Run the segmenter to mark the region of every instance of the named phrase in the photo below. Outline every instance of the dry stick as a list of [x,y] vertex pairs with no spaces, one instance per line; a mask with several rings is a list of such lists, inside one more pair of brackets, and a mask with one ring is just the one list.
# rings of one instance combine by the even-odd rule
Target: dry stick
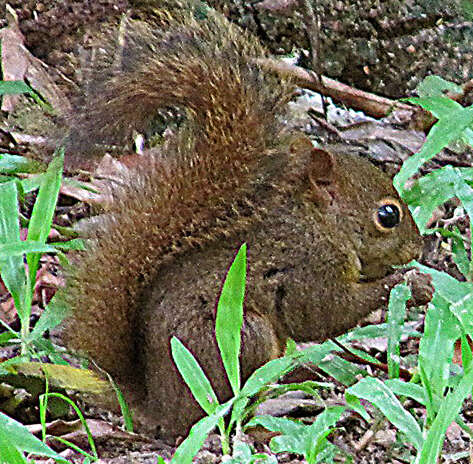
[[261,66],[293,79],[297,85],[323,94],[330,97],[335,101],[339,102],[351,108],[362,111],[371,116],[377,118],[385,117],[394,110],[403,118],[412,117],[419,109],[405,103],[399,102],[351,87],[347,85],[325,76],[321,76],[321,82],[309,71],[297,66],[270,58],[256,60]]
[[[310,118],[330,133],[336,136],[339,140],[343,140],[343,136],[341,132],[332,124],[330,124],[327,120],[322,118],[318,116],[317,112],[313,109],[312,108],[307,111],[307,112]],[[323,101],[325,101],[324,98]]]
[[[373,441],[377,432],[380,431],[387,422],[386,418],[379,417],[375,422],[371,428],[365,432],[365,433],[357,444],[355,444],[355,451],[358,453],[362,451]],[[411,462],[405,460],[397,456],[393,458],[400,463],[404,464],[408,464]]]
[[[351,351],[341,343],[332,337],[330,340],[339,347],[352,358],[352,360],[360,364],[367,365],[383,371],[384,372],[388,373],[388,367],[386,363],[377,363],[363,358],[356,354]],[[402,379],[407,380],[411,380],[412,374],[408,370],[400,367],[399,370],[399,375]]]
[[374,438],[377,432],[382,429],[386,422],[386,418],[379,416],[375,421],[373,425],[366,431],[357,444],[355,444],[355,450],[357,453],[363,450]]

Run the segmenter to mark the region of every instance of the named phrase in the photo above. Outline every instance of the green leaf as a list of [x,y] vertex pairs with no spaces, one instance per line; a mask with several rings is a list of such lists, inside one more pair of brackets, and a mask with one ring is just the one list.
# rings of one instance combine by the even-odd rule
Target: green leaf
[[416,173],[420,167],[427,161],[431,159],[452,141],[461,136],[465,129],[469,127],[473,122],[473,108],[461,108],[450,112],[448,116],[441,119],[433,126],[421,150],[416,154],[405,161],[400,172],[394,177],[394,185],[399,192],[403,192],[403,187],[406,181]]
[[14,333],[9,331],[6,331],[0,334],[0,346],[2,346],[6,344],[11,340],[19,337],[19,334]]
[[[441,97],[447,99],[445,96],[445,92],[458,93],[462,93],[462,88],[453,82],[447,81],[440,77],[435,75],[431,75],[424,78],[423,81],[418,84],[416,88],[417,92],[420,97],[425,97],[436,96]],[[454,101],[449,99],[447,100]]]
[[284,355],[292,355],[296,353],[297,353],[297,345],[295,341],[291,338],[289,337],[286,341],[286,345],[284,353],[286,354]]
[[171,348],[173,359],[181,375],[191,391],[194,397],[205,412],[209,415],[214,412],[219,404],[217,397],[208,379],[192,353],[174,336],[171,340]]
[[[346,342],[354,340],[358,340],[366,338],[385,338],[387,330],[387,326],[386,322],[381,324],[371,325],[356,328],[345,334],[336,339],[341,342]],[[420,337],[421,333],[410,327],[406,325],[402,327],[402,335],[410,337]]]
[[188,436],[177,449],[170,463],[171,464],[190,464],[195,456],[202,446],[207,436],[215,427],[219,421],[230,409],[233,403],[234,399],[232,399],[220,406],[219,406],[213,414],[203,418],[193,426]]
[[0,173],[3,174],[30,173],[40,172],[42,169],[42,164],[37,161],[22,156],[0,153]]
[[388,310],[388,347],[387,351],[388,361],[388,373],[390,378],[399,378],[400,362],[400,341],[406,313],[406,304],[411,296],[410,288],[405,284],[401,284],[395,286],[392,290],[390,296]]
[[[61,393],[45,391],[47,392],[39,396],[40,412],[40,416],[43,427],[43,434],[45,434],[45,424],[46,412],[48,401],[57,401],[59,400],[65,403],[75,411],[86,433],[88,444],[93,455],[85,452],[80,447],[69,441],[59,437],[60,442],[88,457],[98,459],[97,451],[90,428],[79,407],[75,404],[73,400]],[[78,370],[72,368],[69,366],[57,366],[49,365],[42,368],[45,369],[52,370],[52,368],[65,371],[70,370]],[[50,374],[49,378],[55,378],[55,374]]]
[[225,370],[234,394],[237,395],[240,390],[240,365],[239,360],[241,341],[241,330],[243,319],[243,305],[245,289],[246,273],[246,244],[242,244],[227,274],[217,306],[216,325],[216,337]]
[[17,81],[0,81],[0,95],[14,95],[26,93],[31,93],[33,92],[31,88],[24,81],[20,81],[16,80]]
[[276,417],[268,415],[263,415],[259,416],[255,416],[248,422],[247,427],[254,427],[259,425],[270,431],[275,432],[279,432],[286,435],[295,435],[297,436],[302,434],[307,426],[301,423],[294,420],[289,419],[280,417]]
[[465,370],[468,370],[472,364],[473,358],[472,350],[468,341],[468,338],[464,335],[462,335],[461,340],[462,365]]
[[440,169],[437,169],[417,180],[413,185],[410,190],[403,193],[403,197],[409,205],[414,218],[421,231],[425,232],[425,228],[432,215],[436,208],[444,203],[452,197],[457,196],[462,202],[465,201],[464,207],[470,215],[472,211],[471,200],[473,196],[473,190],[469,184],[473,179],[473,168],[457,168],[447,165]]
[[355,384],[361,376],[365,376],[367,372],[350,362],[337,356],[334,356],[329,359],[320,362],[318,367],[342,384],[347,386]]
[[422,265],[416,262],[412,262],[416,267],[424,273],[429,274],[432,278],[432,283],[435,289],[434,299],[431,304],[435,307],[439,304],[450,310],[454,314],[465,333],[473,333],[473,283],[469,282],[461,282],[452,277],[444,272],[439,271]]
[[68,461],[52,450],[45,444],[29,432],[27,428],[15,420],[0,412],[0,441],[4,443],[8,443],[13,446],[19,451],[50,457],[58,461],[67,463]]
[[10,464],[28,464],[28,462],[23,453],[22,453],[14,446],[0,433],[0,435],[1,463]]
[[29,336],[28,341],[34,341],[38,339],[43,335],[45,331],[50,330],[58,326],[70,313],[70,309],[64,305],[59,304],[57,299],[55,295],[45,309],[36,323],[32,331]]
[[127,432],[133,433],[134,429],[133,424],[133,417],[125,398],[121,390],[118,385],[108,373],[107,374],[108,378],[116,395],[120,407],[120,411],[123,418],[124,423],[124,427]]
[[270,445],[272,451],[276,453],[285,452],[295,453],[305,456],[309,464],[318,462],[317,457],[323,449],[328,435],[332,430],[332,426],[338,421],[345,408],[341,406],[338,406],[325,409],[322,413],[318,415],[315,421],[312,425],[305,425],[283,418],[268,416],[258,416],[254,418],[249,422],[248,426],[260,425],[271,431],[283,434],[272,439]]
[[387,387],[396,395],[405,396],[413,399],[419,403],[425,405],[425,392],[424,388],[420,385],[410,382],[406,382],[396,378],[397,379],[388,379],[384,382]]
[[451,240],[452,248],[453,258],[456,265],[459,270],[468,281],[472,282],[472,263],[469,258],[468,255],[463,238],[458,227],[454,227],[453,231],[455,235],[452,235],[452,242]]
[[241,441],[237,440],[233,447],[232,459],[230,462],[235,464],[244,462],[245,463],[249,462],[253,453],[251,448],[249,444]]
[[348,389],[349,393],[369,401],[375,405],[395,427],[405,434],[408,440],[419,450],[421,449],[423,442],[422,432],[414,417],[407,411],[403,407],[392,391],[382,382],[378,379],[369,377],[363,379],[355,385]]
[[[20,232],[18,212],[18,208],[17,187],[14,181],[0,184],[0,244],[11,242],[16,242],[20,243]],[[26,274],[22,256],[12,256],[4,259],[0,259],[0,270],[2,279],[5,285],[12,296],[17,310],[21,314],[26,282]]]
[[[420,385],[409,382],[405,382],[399,379],[389,379],[384,382],[396,395],[411,398],[417,402],[429,408],[433,411],[437,411],[444,400],[444,397],[434,396],[430,390]],[[457,416],[455,420],[471,437],[472,432],[470,428],[465,425],[461,417]],[[435,413],[431,413],[433,417]]]
[[287,356],[271,360],[253,372],[247,380],[240,392],[234,405],[230,422],[232,424],[241,420],[246,406],[250,397],[256,394],[265,386],[276,381],[282,376],[286,374],[293,369],[296,364],[295,360],[299,357],[299,354],[295,355]]
[[[33,209],[28,229],[28,240],[45,243],[50,232],[61,183],[64,159],[64,149],[62,148],[57,156],[51,161],[46,172],[42,177],[42,181]],[[41,254],[37,253],[32,253],[27,256],[27,262],[29,271],[31,290],[32,293],[35,283],[35,279]]]
[[10,257],[21,256],[28,253],[55,253],[57,250],[52,246],[46,245],[42,242],[33,241],[25,240],[27,241],[13,242],[5,243],[0,245],[0,261]]
[[265,453],[255,453],[252,447],[247,443],[235,438],[233,445],[233,451],[231,459],[225,461],[226,463],[231,464],[278,464],[278,462],[275,456],[271,456]]
[[452,359],[454,342],[460,337],[461,332],[456,319],[451,312],[448,303],[438,295],[436,295],[426,315],[425,320],[424,337],[421,339],[419,349],[419,367],[421,365],[434,395],[442,396],[447,385],[449,377],[450,366]]
[[32,213],[28,230],[28,239],[43,242],[45,242],[49,234],[60,188],[61,183],[64,159],[64,149],[61,149],[58,155],[50,163],[46,172],[42,177],[39,191]]
[[92,184],[85,182],[79,181],[75,179],[67,177],[63,179],[63,184],[66,185],[76,188],[84,190],[92,193],[99,194],[101,190],[98,190],[92,186]]
[[368,422],[371,420],[370,416],[358,398],[347,391],[345,391],[345,400],[348,407],[356,412],[364,419]]
[[28,193],[32,192],[40,188],[41,185],[43,181],[43,177],[45,176],[45,172],[41,174],[35,175],[22,180],[21,181],[20,183],[22,187],[25,194]]
[[254,395],[259,392],[262,387],[276,381],[282,376],[286,374],[296,365],[296,360],[300,356],[296,355],[288,356],[275,359],[268,362],[253,372],[246,382],[241,390],[240,395],[249,397]]
[[457,176],[458,181],[454,184],[454,191],[455,195],[461,202],[463,207],[466,211],[470,219],[473,217],[473,189],[470,185],[473,181],[473,175],[468,178],[468,174],[473,174],[473,170],[467,173],[464,169],[458,168],[453,168]]
[[436,463],[442,446],[447,428],[455,419],[459,412],[464,400],[471,392],[471,387],[473,383],[473,369],[469,368],[465,373],[457,388],[449,393],[446,398],[442,401],[440,408],[431,428],[428,433],[420,454],[419,464],[427,464]]
[[305,453],[308,463],[320,462],[317,458],[327,443],[326,437],[334,430],[333,427],[340,418],[345,409],[343,406],[333,406],[325,409],[322,413],[318,415],[314,423],[307,428],[305,433],[306,437],[306,453]]
[[339,351],[342,349],[330,340],[320,344],[316,344],[304,349],[301,353],[301,362],[307,362],[311,363],[315,366],[318,366],[323,359],[329,354],[333,351]]
[[68,251],[72,250],[77,251],[85,251],[85,247],[84,240],[82,239],[76,238],[78,239],[73,239],[69,240],[66,242],[51,242],[49,245],[57,249],[64,251]]

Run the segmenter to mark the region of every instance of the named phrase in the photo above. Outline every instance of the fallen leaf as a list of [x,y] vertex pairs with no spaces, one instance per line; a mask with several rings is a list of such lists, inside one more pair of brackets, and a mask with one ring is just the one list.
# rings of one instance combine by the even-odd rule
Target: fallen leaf
[[[8,26],[0,30],[1,56],[2,71],[4,80],[14,80],[27,81],[33,89],[52,105],[55,110],[61,114],[65,114],[71,111],[71,107],[69,101],[55,83],[48,73],[49,67],[30,53],[24,45],[24,37],[19,28],[17,16],[13,9],[7,5],[6,7],[7,11],[6,15]],[[13,111],[19,99],[19,95],[4,95],[1,110],[8,112]]]

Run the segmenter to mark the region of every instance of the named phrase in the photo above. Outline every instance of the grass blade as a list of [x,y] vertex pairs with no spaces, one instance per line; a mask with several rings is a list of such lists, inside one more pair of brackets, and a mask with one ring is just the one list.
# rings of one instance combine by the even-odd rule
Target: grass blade
[[197,401],[204,411],[209,415],[214,413],[219,403],[215,393],[207,377],[193,355],[182,343],[182,342],[174,336],[171,340],[171,349],[173,359],[181,375]]
[[388,373],[390,378],[398,378],[400,369],[400,340],[406,314],[406,304],[411,295],[409,288],[405,284],[396,285],[391,292],[388,307],[388,348],[387,352],[388,360]]
[[448,116],[438,120],[431,129],[429,135],[420,151],[405,161],[400,171],[394,178],[394,185],[397,190],[401,192],[406,181],[417,172],[420,167],[426,162],[431,159],[452,141],[460,136],[464,130],[472,124],[473,120],[473,107],[465,108],[461,108],[450,112]]
[[30,173],[35,173],[39,172],[44,169],[40,163],[24,156],[12,155],[4,153],[0,153],[0,173],[3,174]]
[[[58,155],[51,162],[45,174],[42,178],[42,182],[33,209],[28,229],[28,240],[45,243],[49,234],[58,197],[62,176],[64,156],[64,149],[61,149]],[[33,253],[27,256],[27,260],[30,278],[30,285],[34,287],[35,278],[41,254]]]
[[460,337],[461,333],[456,317],[451,312],[449,303],[439,295],[435,295],[433,302],[434,306],[429,307],[425,320],[424,335],[420,342],[419,349],[419,365],[425,373],[425,378],[431,387],[433,395],[443,396],[450,374],[450,367],[453,355],[453,350],[454,342]]
[[241,330],[243,319],[243,303],[245,290],[246,272],[246,244],[242,244],[227,274],[217,306],[216,325],[216,337],[222,359],[230,384],[235,395],[239,394],[240,388],[240,365],[239,360],[241,341]]
[[275,382],[283,375],[291,371],[296,364],[296,359],[300,356],[300,352],[296,354],[275,359],[268,362],[256,370],[247,380],[238,396],[233,408],[230,424],[240,421],[243,416],[243,412],[248,403],[250,397],[259,392],[264,386]]
[[170,463],[171,464],[190,464],[195,456],[202,446],[207,436],[215,427],[219,421],[230,409],[234,400],[233,398],[226,403],[218,407],[215,413],[202,419],[193,426],[188,436],[177,449]]
[[13,257],[21,257],[25,254],[30,253],[53,253],[57,251],[53,246],[47,245],[41,242],[29,241],[12,242],[6,243],[0,245],[0,260],[4,260]]
[[[20,243],[20,232],[18,212],[18,198],[17,187],[14,181],[0,184],[0,244],[11,243]],[[20,318],[22,317],[22,308],[26,282],[26,274],[22,256],[12,256],[4,259],[0,259],[0,266],[1,276],[5,285],[12,296]]]
[[0,441],[6,442],[11,444],[20,451],[22,451],[52,458],[61,462],[66,462],[68,461],[52,450],[45,444],[29,432],[27,428],[15,420],[0,412]]
[[448,427],[455,419],[459,412],[464,400],[471,392],[471,387],[473,383],[473,370],[471,367],[465,374],[456,389],[448,394],[446,398],[443,400],[437,415],[427,436],[421,451],[419,464],[429,464],[437,462],[438,456],[443,443],[445,434]]

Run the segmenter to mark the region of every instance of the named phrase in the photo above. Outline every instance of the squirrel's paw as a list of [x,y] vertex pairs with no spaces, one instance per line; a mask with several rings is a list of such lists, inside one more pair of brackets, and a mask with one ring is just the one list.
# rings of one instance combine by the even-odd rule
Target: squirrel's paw
[[432,279],[430,275],[422,273],[416,269],[411,269],[404,275],[406,283],[408,284],[411,290],[412,295],[411,299],[407,303],[409,307],[418,306],[424,305],[430,302],[433,296],[434,290],[432,283]]

